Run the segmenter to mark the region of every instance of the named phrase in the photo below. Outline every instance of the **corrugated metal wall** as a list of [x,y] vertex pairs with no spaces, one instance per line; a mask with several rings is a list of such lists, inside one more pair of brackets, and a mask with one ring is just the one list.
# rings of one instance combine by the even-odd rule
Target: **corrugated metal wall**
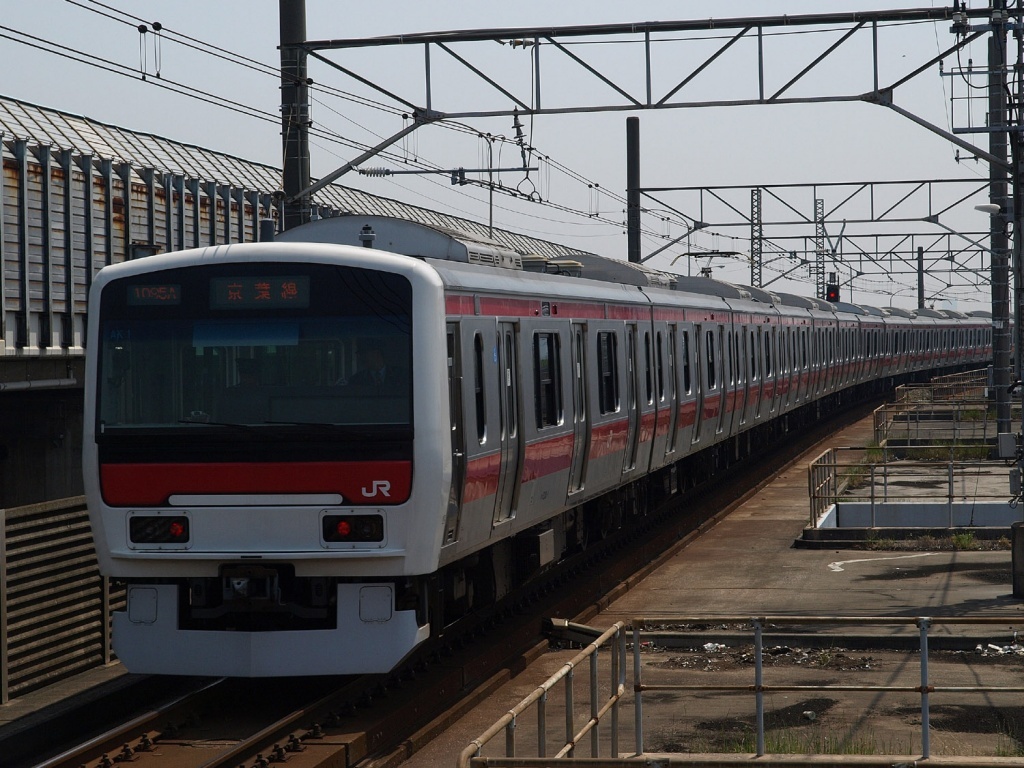
[[0,228],[0,255],[4,269],[0,294],[0,355],[36,356],[82,354],[87,296],[93,275],[102,266],[160,252],[207,245],[255,240],[259,219],[275,214],[270,193],[243,189],[148,168],[138,168],[19,139],[3,138],[2,221]]
[[84,501],[82,497],[0,511],[0,703],[69,676],[113,660],[110,644],[110,612],[124,608],[124,587],[114,587],[99,573]]

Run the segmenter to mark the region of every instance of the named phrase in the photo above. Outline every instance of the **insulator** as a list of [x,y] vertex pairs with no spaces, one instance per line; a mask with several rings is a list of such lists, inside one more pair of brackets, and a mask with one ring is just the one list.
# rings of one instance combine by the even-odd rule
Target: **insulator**
[[357,169],[360,174],[367,176],[386,176],[392,174],[389,169],[381,167],[375,168],[361,168]]

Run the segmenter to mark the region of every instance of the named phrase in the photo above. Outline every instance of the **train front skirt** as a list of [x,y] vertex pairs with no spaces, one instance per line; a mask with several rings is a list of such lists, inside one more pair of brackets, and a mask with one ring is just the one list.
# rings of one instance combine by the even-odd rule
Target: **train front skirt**
[[395,611],[392,586],[385,584],[339,584],[337,594],[337,629],[247,632],[235,631],[181,630],[178,625],[178,587],[174,585],[140,585],[128,587],[127,610],[113,614],[113,644],[115,653],[128,670],[134,673],[210,676],[257,677],[387,673],[429,636],[429,625],[417,626],[415,610]]

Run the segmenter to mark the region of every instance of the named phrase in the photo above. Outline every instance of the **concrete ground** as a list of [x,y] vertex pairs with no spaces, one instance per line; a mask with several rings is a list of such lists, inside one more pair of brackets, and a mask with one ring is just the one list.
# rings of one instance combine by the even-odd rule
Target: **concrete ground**
[[[743,691],[651,691],[643,694],[643,740],[645,752],[754,752],[753,633],[735,617],[768,616],[764,686],[832,686],[833,690],[775,690],[764,695],[767,752],[809,754],[845,751],[920,757],[923,751],[920,692],[843,691],[833,686],[895,686],[912,689],[922,684],[919,654],[902,650],[919,646],[918,616],[937,617],[930,633],[932,648],[961,649],[933,651],[928,662],[929,684],[941,687],[995,686],[1024,688],[1024,658],[1013,649],[1016,630],[1024,628],[1024,605],[1011,594],[1010,551],[897,552],[794,548],[808,517],[807,464],[824,449],[819,445],[754,494],[703,537],[679,549],[648,576],[586,623],[598,628],[643,617],[648,623],[711,631],[683,639],[684,648],[675,648],[658,639],[642,639],[642,677],[644,685],[735,686]],[[929,694],[929,748],[933,757],[995,756],[996,762],[1019,763],[1024,752],[1024,710],[1020,693],[937,692]],[[407,768],[454,766],[462,750],[579,651],[553,650],[473,706],[470,712],[402,763]],[[619,715],[618,753],[635,751],[632,656],[628,653],[625,703]],[[553,688],[547,707],[547,756],[555,755],[565,728],[563,685]],[[785,617],[883,617],[898,623],[814,628],[786,624]],[[537,756],[537,714],[532,710],[516,720],[516,756]],[[872,438],[870,417],[833,436],[829,445],[864,445]],[[587,673],[580,669],[573,685],[577,728],[589,715]],[[610,689],[609,654],[602,653],[599,676],[602,696]],[[505,755],[505,735],[500,735],[482,751],[487,756]],[[600,756],[611,755],[610,728],[602,724]],[[592,756],[588,736],[575,755]],[[954,623],[978,618],[997,623],[978,625]]]

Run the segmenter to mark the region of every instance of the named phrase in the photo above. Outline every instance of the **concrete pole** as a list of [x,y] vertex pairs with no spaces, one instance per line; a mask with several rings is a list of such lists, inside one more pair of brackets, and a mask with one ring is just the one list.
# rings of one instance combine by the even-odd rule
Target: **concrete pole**
[[925,309],[924,275],[924,267],[923,246],[918,246],[917,252],[918,268],[917,282],[918,304],[918,309]]
[[[279,0],[282,113],[283,190],[286,201],[311,186],[308,133],[309,123],[309,105],[306,60],[306,52],[294,46],[306,41],[306,23],[305,0]],[[311,217],[311,200],[307,194],[284,204],[283,229],[289,229],[309,221]]]
[[632,263],[641,263],[640,214],[640,146],[639,117],[628,117],[626,123],[627,179],[627,247],[628,261]]

